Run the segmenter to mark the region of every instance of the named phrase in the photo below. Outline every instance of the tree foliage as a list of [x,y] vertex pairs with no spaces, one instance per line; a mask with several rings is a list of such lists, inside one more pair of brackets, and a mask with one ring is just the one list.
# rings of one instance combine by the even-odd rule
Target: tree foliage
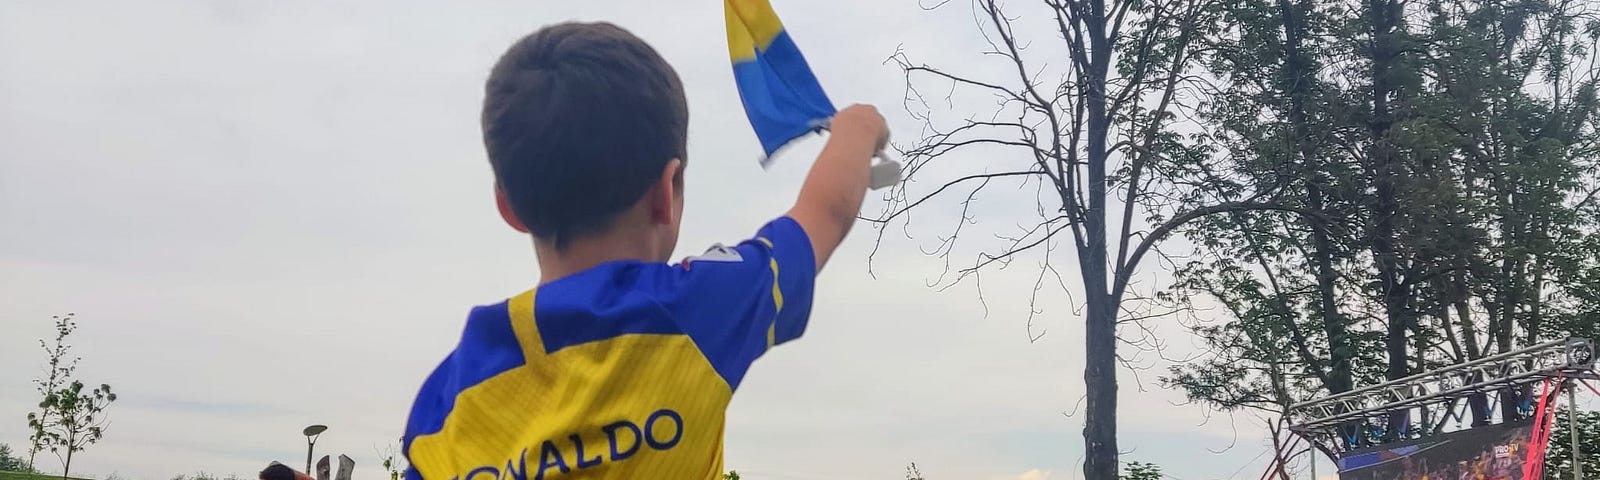
[[[53,345],[39,341],[47,354],[47,374],[34,380],[43,395],[38,412],[28,413],[28,423],[32,432],[31,439],[35,455],[39,449],[46,449],[55,454],[61,462],[63,478],[69,474],[74,455],[88,448],[103,437],[107,424],[106,409],[118,398],[107,383],[90,388],[72,376],[80,357],[68,358],[70,347],[65,340],[77,329],[71,313],[55,317],[57,332]],[[28,467],[32,468],[32,453]]]
[[179,474],[172,477],[171,480],[242,480],[234,474],[229,474],[225,476],[221,476],[203,471],[200,471],[193,474]]
[[[1545,456],[1545,466],[1546,478],[1571,478],[1572,467],[1571,428],[1567,410],[1561,409],[1555,413],[1556,423]],[[1579,444],[1582,455],[1582,465],[1585,478],[1589,478],[1600,473],[1600,412],[1588,411],[1579,411],[1577,417]]]
[[[891,58],[906,75],[906,110],[923,128],[901,152],[907,161],[905,181],[890,193],[879,227],[908,224],[912,213],[949,205],[951,225],[929,253],[945,261],[947,286],[1032,256],[1039,266],[1034,299],[1050,285],[1067,290],[1053,252],[1069,245],[1083,290],[1087,392],[1085,478],[1100,480],[1116,476],[1116,363],[1130,346],[1137,352],[1157,342],[1140,321],[1183,309],[1208,319],[1188,324],[1207,348],[1197,360],[1177,365],[1162,381],[1202,403],[1227,410],[1254,409],[1280,414],[1292,403],[1567,336],[1596,337],[1600,306],[1600,140],[1595,47],[1600,40],[1600,6],[1592,0],[1046,0],[1035,3],[973,0],[970,4],[991,68],[961,71],[915,62],[903,51]],[[1467,423],[1515,418],[1528,391],[1519,389],[1469,399]],[[985,223],[981,202],[999,189],[1033,193],[1011,208],[1035,219],[1016,226],[1014,215]],[[1147,294],[1131,287],[1147,254],[1172,267],[1172,284]],[[1403,413],[1376,421],[1383,441],[1438,432],[1445,424],[1406,424]],[[1194,245],[1186,259],[1166,255],[1160,242],[1178,232]],[[949,263],[960,247],[979,250],[970,263]],[[981,241],[986,226],[999,242]]]
[[46,447],[59,458],[62,464],[64,477],[69,473],[74,455],[99,441],[103,436],[108,422],[105,410],[117,397],[109,385],[103,384],[86,391],[82,381],[73,381],[71,384],[55,392],[44,401],[55,414],[52,418],[40,421],[38,427],[45,431]]
[[911,462],[906,468],[906,480],[926,480],[914,462]]
[[1162,470],[1159,466],[1155,464],[1136,461],[1132,461],[1124,465],[1121,480],[1162,480],[1163,476]]
[[66,343],[67,338],[76,330],[76,323],[73,312],[53,317],[56,334],[52,342],[47,344],[42,338],[39,342],[46,355],[46,371],[45,376],[33,379],[40,401],[37,411],[28,413],[27,419],[30,430],[30,441],[27,465],[29,470],[33,470],[36,455],[49,447],[49,437],[45,425],[57,416],[50,398],[71,378],[80,358],[70,356],[70,345]]
[[8,444],[0,443],[0,472],[15,472],[34,473],[32,469],[27,465],[27,460],[16,455]]
[[[1279,201],[1320,215],[1306,216],[1253,211],[1200,219],[1183,230],[1195,243],[1197,259],[1181,264],[1167,300],[1185,307],[1220,304],[1223,320],[1190,325],[1210,348],[1203,360],[1174,367],[1165,384],[1184,389],[1191,399],[1225,409],[1258,409],[1281,414],[1291,403],[1569,336],[1594,337],[1600,274],[1596,169],[1600,161],[1596,91],[1597,65],[1591,50],[1600,36],[1600,4],[1570,0],[1432,0],[1420,1],[1252,0],[1229,4],[1222,13],[1228,26],[1207,37],[1203,62],[1216,87],[1199,104],[1203,141],[1220,146],[1216,196],[1272,184],[1280,189]],[[1471,398],[1467,420],[1474,425],[1518,416],[1525,389]],[[1403,432],[1391,418],[1380,441],[1438,432],[1444,424],[1424,425]]]

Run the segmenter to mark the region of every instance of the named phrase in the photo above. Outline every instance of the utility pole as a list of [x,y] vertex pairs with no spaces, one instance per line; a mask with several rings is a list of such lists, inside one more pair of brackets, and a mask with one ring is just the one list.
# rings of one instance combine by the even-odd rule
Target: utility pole
[[1579,429],[1577,415],[1578,406],[1575,399],[1575,390],[1576,385],[1573,380],[1568,380],[1566,383],[1568,402],[1569,432],[1572,449],[1573,473],[1573,480],[1583,480],[1582,457],[1580,443]]

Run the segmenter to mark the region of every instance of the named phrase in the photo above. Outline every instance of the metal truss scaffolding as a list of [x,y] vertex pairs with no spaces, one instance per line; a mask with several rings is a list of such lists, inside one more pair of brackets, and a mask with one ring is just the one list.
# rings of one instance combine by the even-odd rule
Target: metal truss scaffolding
[[[1552,378],[1595,379],[1595,345],[1587,338],[1570,338],[1545,343],[1379,384],[1293,405],[1289,410],[1290,429],[1330,454],[1393,440],[1441,433],[1442,428],[1453,421],[1460,423],[1465,412],[1465,401],[1472,396],[1520,388]],[[1404,432],[1387,432],[1393,418],[1403,418]]]

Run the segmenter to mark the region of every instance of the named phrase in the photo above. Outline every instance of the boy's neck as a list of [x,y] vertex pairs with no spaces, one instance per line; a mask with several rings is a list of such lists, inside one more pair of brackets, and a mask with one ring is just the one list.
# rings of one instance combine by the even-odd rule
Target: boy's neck
[[587,270],[608,262],[623,260],[635,260],[651,262],[665,260],[660,258],[648,236],[620,235],[613,234],[588,237],[578,239],[567,244],[565,249],[558,250],[552,242],[536,239],[534,243],[540,270],[540,285]]

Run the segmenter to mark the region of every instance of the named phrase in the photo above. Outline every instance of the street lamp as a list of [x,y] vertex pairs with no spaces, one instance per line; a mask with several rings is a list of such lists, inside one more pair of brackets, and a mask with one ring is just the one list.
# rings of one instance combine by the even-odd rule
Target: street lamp
[[327,426],[323,425],[312,425],[307,427],[303,430],[303,434],[307,437],[308,447],[305,472],[310,476],[312,473],[312,462],[314,445],[317,438],[320,434],[327,430]]

